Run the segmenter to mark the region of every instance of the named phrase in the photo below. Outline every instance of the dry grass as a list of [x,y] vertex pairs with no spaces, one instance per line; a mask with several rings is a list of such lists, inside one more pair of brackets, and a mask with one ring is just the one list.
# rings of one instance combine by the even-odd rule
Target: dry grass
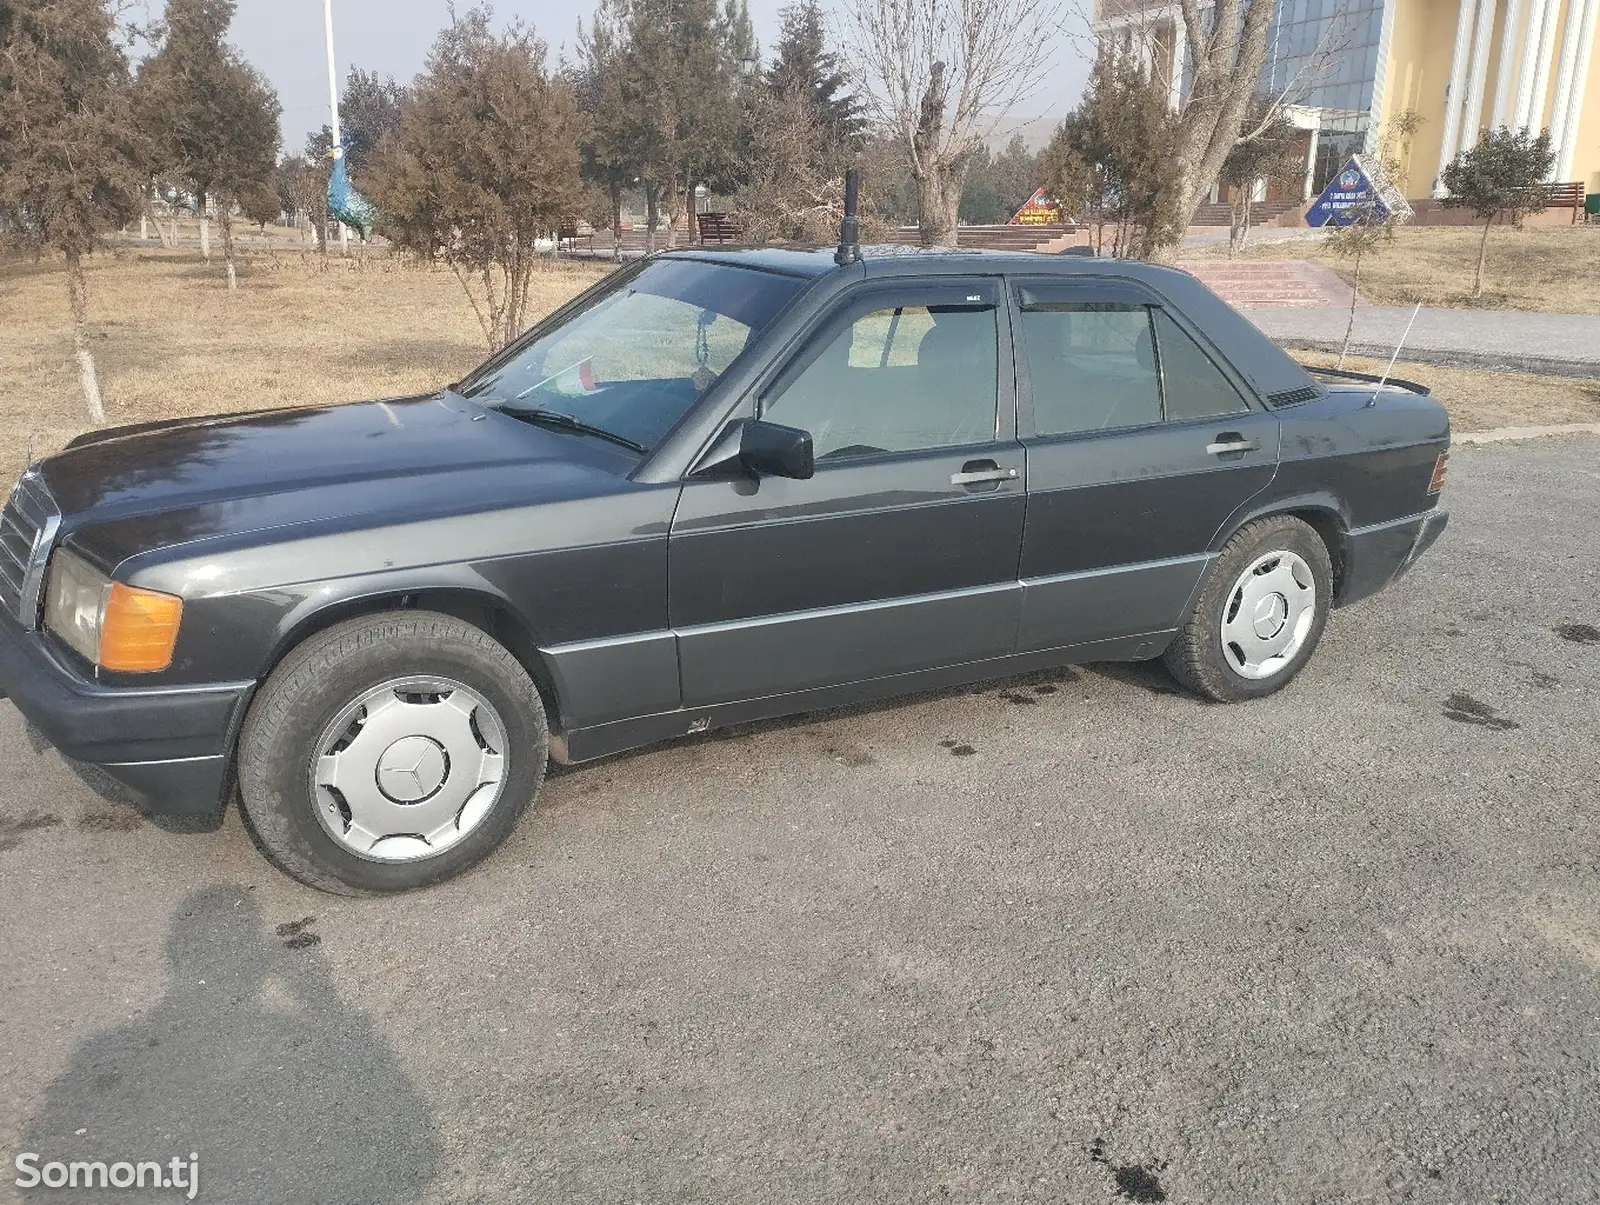
[[[1401,227],[1393,244],[1363,259],[1361,291],[1364,299],[1375,304],[1413,304],[1419,300],[1431,306],[1520,310],[1553,313],[1600,313],[1600,226],[1496,228],[1490,232],[1483,297],[1470,297],[1481,229],[1460,227]],[[1316,259],[1330,264],[1349,282],[1353,277],[1350,261],[1334,256],[1319,239],[1246,245],[1245,259]]]
[[[454,275],[375,256],[358,269],[354,262],[291,254],[246,259],[240,290],[228,293],[215,255],[208,266],[193,252],[123,252],[95,256],[89,267],[89,301],[95,348],[109,419],[114,424],[246,409],[330,403],[430,390],[459,377],[487,354],[481,330]],[[0,480],[9,482],[32,457],[52,452],[89,425],[71,356],[71,337],[64,276],[57,264],[7,264],[0,273]],[[560,261],[537,273],[530,298],[530,320],[564,302],[603,274],[606,266]]]
[[[1460,432],[1484,430],[1506,426],[1600,421],[1600,382],[1529,374],[1489,372],[1412,363],[1396,364],[1393,375],[1428,386],[1449,411],[1453,430]],[[1387,362],[1348,356],[1343,367],[1353,371],[1382,374]],[[1307,366],[1333,367],[1338,356],[1311,351],[1296,351],[1293,356]]]
[[[113,424],[266,407],[320,404],[430,390],[457,377],[485,356],[484,344],[475,318],[453,276],[376,258],[359,270],[334,258],[326,270],[315,256],[251,257],[240,289],[231,295],[223,286],[218,265],[204,266],[194,254],[141,252],[97,256],[89,268],[91,318],[109,416]],[[64,279],[57,265],[8,264],[0,275],[0,478],[8,483],[32,457],[50,453],[88,426],[73,366]],[[1399,373],[1429,385],[1449,408],[1459,431],[1511,424],[1600,420],[1600,383],[1407,365]],[[547,312],[599,277],[605,266],[562,261],[535,278],[534,313]],[[1358,371],[1382,371],[1382,364],[1352,359]],[[1304,363],[1332,364],[1332,357],[1301,353]]]

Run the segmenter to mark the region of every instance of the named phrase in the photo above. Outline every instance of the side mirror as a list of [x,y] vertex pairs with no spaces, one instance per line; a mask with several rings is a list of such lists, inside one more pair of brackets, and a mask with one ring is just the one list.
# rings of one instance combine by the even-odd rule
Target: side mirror
[[776,476],[805,480],[814,475],[813,445],[810,432],[760,420],[741,419],[731,422],[723,430],[694,474],[698,477],[744,474],[760,476]]

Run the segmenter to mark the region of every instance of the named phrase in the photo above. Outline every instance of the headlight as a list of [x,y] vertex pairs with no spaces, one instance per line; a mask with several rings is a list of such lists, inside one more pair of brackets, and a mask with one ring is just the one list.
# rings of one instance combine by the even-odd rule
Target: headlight
[[160,671],[170,665],[181,619],[182,600],[178,597],[114,582],[73,553],[61,548],[51,557],[45,613],[46,626],[72,648],[100,668],[128,672]]

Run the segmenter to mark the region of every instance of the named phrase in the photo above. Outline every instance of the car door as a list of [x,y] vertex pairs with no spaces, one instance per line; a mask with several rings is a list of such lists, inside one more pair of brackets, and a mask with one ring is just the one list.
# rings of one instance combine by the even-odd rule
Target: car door
[[687,707],[792,692],[1000,656],[1013,651],[1020,604],[1017,576],[1025,508],[1026,459],[1015,437],[1014,377],[1003,287],[995,278],[947,278],[937,284],[881,282],[840,298],[798,344],[799,350],[756,387],[754,401],[761,418],[811,431],[817,467],[811,479],[701,480],[689,474],[669,537],[669,608],[679,647],[684,702]]
[[1209,560],[1208,547],[1225,523],[1272,480],[1278,460],[1278,425],[1198,331],[1154,294],[1131,282],[1019,282],[1012,289],[1018,357],[1020,431],[1027,450],[1029,498],[1022,557],[1023,596],[1018,649],[1023,652],[1105,641],[1118,641],[1114,656],[1140,656],[1156,652],[1180,621]]

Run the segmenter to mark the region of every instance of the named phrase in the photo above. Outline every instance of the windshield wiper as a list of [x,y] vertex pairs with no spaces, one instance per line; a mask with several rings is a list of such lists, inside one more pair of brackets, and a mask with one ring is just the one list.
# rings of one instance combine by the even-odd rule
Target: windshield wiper
[[510,406],[499,406],[500,411],[509,416],[537,424],[597,437],[614,443],[641,454],[650,451],[646,446],[619,434],[584,422],[569,414],[541,408],[529,408]]

